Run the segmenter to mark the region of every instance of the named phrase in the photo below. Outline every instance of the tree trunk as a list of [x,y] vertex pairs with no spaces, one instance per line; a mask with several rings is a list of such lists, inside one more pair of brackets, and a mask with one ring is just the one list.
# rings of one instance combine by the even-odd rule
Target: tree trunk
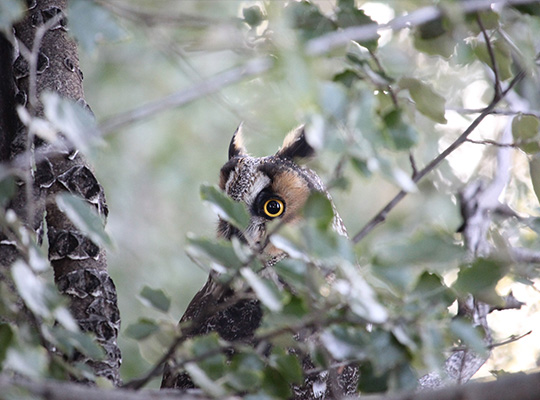
[[[66,0],[33,0],[24,19],[14,26],[15,42],[13,47],[3,35],[1,39],[0,102],[0,155],[2,162],[14,165],[24,161],[24,167],[31,179],[19,182],[17,193],[9,205],[26,225],[37,232],[39,237],[43,235],[45,223],[49,248],[49,259],[54,270],[55,281],[60,292],[69,297],[71,313],[83,331],[91,332],[106,352],[104,360],[78,359],[73,361],[86,361],[98,376],[106,377],[116,385],[120,384],[119,371],[121,357],[117,342],[120,320],[115,287],[108,273],[105,251],[80,232],[58,207],[55,200],[55,195],[66,191],[81,197],[94,206],[105,219],[108,211],[103,190],[87,161],[75,148],[63,152],[48,150],[47,143],[38,138],[29,137],[28,131],[18,119],[15,110],[15,103],[24,104],[32,117],[43,117],[43,106],[39,99],[42,92],[49,91],[86,106],[82,83],[83,76],[80,69],[76,43],[67,33]],[[7,269],[19,255],[14,245],[3,243],[0,247],[0,263]],[[33,144],[36,165],[32,174],[30,151]],[[5,60],[13,60],[12,65]],[[14,79],[8,78],[12,72]]]

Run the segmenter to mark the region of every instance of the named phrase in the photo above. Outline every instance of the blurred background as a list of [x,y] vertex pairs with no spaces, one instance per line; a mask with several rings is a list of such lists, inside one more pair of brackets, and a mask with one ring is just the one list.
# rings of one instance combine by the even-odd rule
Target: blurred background
[[[86,98],[99,122],[180,90],[198,85],[209,77],[270,52],[260,37],[269,24],[266,20],[254,28],[247,23],[244,9],[258,5],[269,21],[278,54],[276,66],[264,74],[232,84],[215,93],[111,132],[91,156],[98,178],[105,189],[110,212],[107,229],[115,243],[108,253],[109,271],[117,287],[123,326],[119,341],[123,354],[122,376],[126,381],[146,371],[164,350],[157,337],[140,345],[125,335],[125,329],[142,317],[156,318],[174,327],[192,297],[205,282],[207,273],[196,266],[184,253],[186,234],[209,236],[215,235],[216,215],[200,199],[199,190],[201,183],[217,184],[220,168],[226,161],[229,142],[238,124],[244,120],[247,149],[254,155],[274,154],[288,131],[303,123],[343,114],[351,101],[358,110],[359,133],[376,148],[381,168],[339,163],[348,138],[323,136],[318,157],[309,163],[326,181],[334,183],[331,193],[351,236],[356,233],[406,184],[400,174],[410,175],[409,151],[397,151],[373,139],[379,132],[372,110],[377,92],[351,99],[332,77],[343,69],[344,56],[308,58],[298,53],[299,37],[291,31],[283,12],[284,2],[181,0],[114,1],[102,3],[114,21],[108,21],[114,32],[95,45],[81,46],[80,54]],[[484,107],[493,93],[482,64],[418,53],[413,46],[414,37],[407,29],[394,34],[382,33],[376,55],[389,76],[412,75],[430,80],[435,90],[445,94],[447,124],[440,124],[416,113],[412,147],[417,164],[422,167],[460,134],[473,118],[451,109]],[[462,240],[455,232],[461,223],[456,194],[473,175],[491,176],[497,149],[470,143],[459,149],[396,208],[385,222],[357,246],[359,261],[366,263],[376,253],[426,227]],[[511,287],[518,299],[529,302],[524,310],[492,314],[497,338],[503,339],[540,326],[538,311],[540,296],[534,285],[516,285],[514,281],[503,281],[500,290],[505,295]],[[493,369],[530,369],[537,363],[539,338],[532,335],[500,349],[483,373]],[[538,214],[538,202],[532,193],[526,154],[514,151],[514,177],[505,196],[518,212]],[[407,10],[434,4],[430,1],[357,2],[373,20],[384,23]],[[143,286],[163,289],[172,301],[169,314],[155,312],[137,298]],[[496,139],[506,123],[504,118],[487,117],[472,137],[478,139]],[[335,1],[315,1],[323,13],[333,12]],[[534,232],[520,232],[516,236],[538,244]]]

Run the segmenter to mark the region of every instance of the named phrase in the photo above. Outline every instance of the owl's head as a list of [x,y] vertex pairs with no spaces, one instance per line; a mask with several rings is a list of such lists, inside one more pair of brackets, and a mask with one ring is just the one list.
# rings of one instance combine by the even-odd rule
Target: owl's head
[[321,180],[316,173],[305,167],[296,163],[313,155],[314,151],[306,139],[303,125],[287,135],[281,147],[274,155],[263,157],[253,157],[248,154],[243,144],[242,137],[242,126],[240,126],[233,135],[229,148],[229,158],[227,162],[221,169],[219,187],[234,200],[245,203],[250,214],[250,221],[248,227],[242,232],[224,220],[219,220],[218,235],[229,240],[234,236],[248,243],[251,248],[261,252],[270,263],[274,263],[283,257],[284,253],[276,248],[270,243],[266,243],[267,225],[269,221],[277,219],[284,223],[293,223],[301,218],[301,210],[312,191],[325,191]]

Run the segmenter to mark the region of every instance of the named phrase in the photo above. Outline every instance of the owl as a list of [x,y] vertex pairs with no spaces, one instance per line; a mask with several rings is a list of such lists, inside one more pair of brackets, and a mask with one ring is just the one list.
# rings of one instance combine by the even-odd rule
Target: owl
[[[235,201],[244,203],[250,215],[249,225],[242,231],[223,219],[218,220],[217,236],[230,241],[234,236],[249,246],[264,261],[265,267],[271,267],[287,256],[285,252],[277,248],[267,239],[269,221],[278,220],[284,224],[294,224],[302,218],[301,211],[310,194],[316,191],[325,193],[330,198],[319,176],[309,168],[299,165],[298,161],[311,157],[315,152],[306,139],[305,131],[303,125],[287,135],[281,147],[274,155],[263,157],[253,157],[248,154],[242,141],[242,124],[234,134],[230,143],[228,153],[228,160],[220,170],[219,185],[222,191]],[[263,314],[259,300],[244,299],[230,303],[234,295],[234,290],[219,283],[211,272],[204,287],[194,296],[180,322],[192,322],[184,331],[184,335],[193,336],[216,332],[225,340],[251,343],[256,329],[260,326]],[[303,386],[294,387],[295,399],[325,398],[330,386],[327,371],[307,378]],[[174,373],[174,360],[166,365],[161,388],[172,388],[185,389],[195,387],[189,376],[186,372]],[[333,379],[335,388],[345,395],[352,394],[356,388],[357,370],[352,366],[340,370],[340,375],[347,379]],[[333,228],[340,234],[347,235],[344,224],[334,208]],[[305,370],[313,370],[314,366],[307,356],[303,360]]]

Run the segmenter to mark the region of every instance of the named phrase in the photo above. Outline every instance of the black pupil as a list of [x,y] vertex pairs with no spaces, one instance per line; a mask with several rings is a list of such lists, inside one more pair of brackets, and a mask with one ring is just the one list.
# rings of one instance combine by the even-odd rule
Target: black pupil
[[281,208],[280,202],[273,200],[267,203],[267,212],[272,215],[278,214]]

